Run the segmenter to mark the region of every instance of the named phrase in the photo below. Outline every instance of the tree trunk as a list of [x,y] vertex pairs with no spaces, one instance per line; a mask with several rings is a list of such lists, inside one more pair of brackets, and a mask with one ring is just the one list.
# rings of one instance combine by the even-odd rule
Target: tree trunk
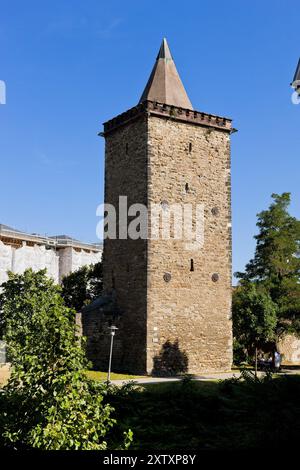
[[272,368],[275,373],[275,349],[273,349],[272,354]]
[[255,377],[257,380],[257,372],[258,358],[258,354],[257,345],[255,348]]

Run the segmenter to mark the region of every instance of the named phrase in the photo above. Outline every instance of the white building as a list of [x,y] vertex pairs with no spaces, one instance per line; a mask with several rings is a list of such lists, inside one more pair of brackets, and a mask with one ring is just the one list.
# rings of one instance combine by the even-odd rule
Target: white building
[[31,268],[35,271],[46,268],[48,275],[54,279],[57,283],[61,281],[64,276],[76,270],[82,266],[94,264],[100,261],[102,257],[102,245],[83,243],[64,235],[48,237],[35,234],[30,234],[22,232],[5,225],[0,224],[0,285],[8,279],[7,271],[11,271],[15,273],[23,273],[26,269]]

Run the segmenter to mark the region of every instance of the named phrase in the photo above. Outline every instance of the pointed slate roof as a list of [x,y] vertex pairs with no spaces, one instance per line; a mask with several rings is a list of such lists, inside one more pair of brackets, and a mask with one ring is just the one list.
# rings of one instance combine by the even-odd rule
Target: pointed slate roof
[[299,59],[295,74],[293,80],[292,84],[297,81],[300,81],[300,59]]
[[189,109],[193,109],[192,105],[189,99],[178,73],[174,62],[166,39],[164,38],[161,45],[156,61],[146,86],[139,102],[141,103],[146,100],[155,101],[166,104]]

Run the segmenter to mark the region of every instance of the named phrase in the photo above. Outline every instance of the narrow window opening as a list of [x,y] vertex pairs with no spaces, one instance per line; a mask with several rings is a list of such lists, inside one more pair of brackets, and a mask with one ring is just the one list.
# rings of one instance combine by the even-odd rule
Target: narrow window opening
[[[105,223],[103,231],[104,231],[104,234],[108,233],[109,226],[108,228],[108,223]],[[108,211],[104,211],[104,219],[106,219],[108,215]]]
[[192,151],[192,144],[190,141],[189,146],[189,153],[193,152]]
[[112,289],[115,289],[115,278],[113,273],[112,276]]
[[128,154],[128,149],[129,147],[127,142],[125,146],[125,152],[127,156]]
[[194,271],[194,261],[192,258],[190,261],[190,271]]
[[189,190],[189,185],[187,182],[185,185],[185,191],[188,192]]

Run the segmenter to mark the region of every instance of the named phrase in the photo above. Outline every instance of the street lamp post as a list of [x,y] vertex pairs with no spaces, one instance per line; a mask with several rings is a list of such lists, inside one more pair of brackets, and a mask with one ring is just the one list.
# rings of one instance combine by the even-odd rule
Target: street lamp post
[[112,356],[113,348],[113,344],[115,333],[118,328],[115,326],[113,325],[109,327],[111,338],[110,347],[109,362],[107,379],[107,383],[110,383],[111,370]]

